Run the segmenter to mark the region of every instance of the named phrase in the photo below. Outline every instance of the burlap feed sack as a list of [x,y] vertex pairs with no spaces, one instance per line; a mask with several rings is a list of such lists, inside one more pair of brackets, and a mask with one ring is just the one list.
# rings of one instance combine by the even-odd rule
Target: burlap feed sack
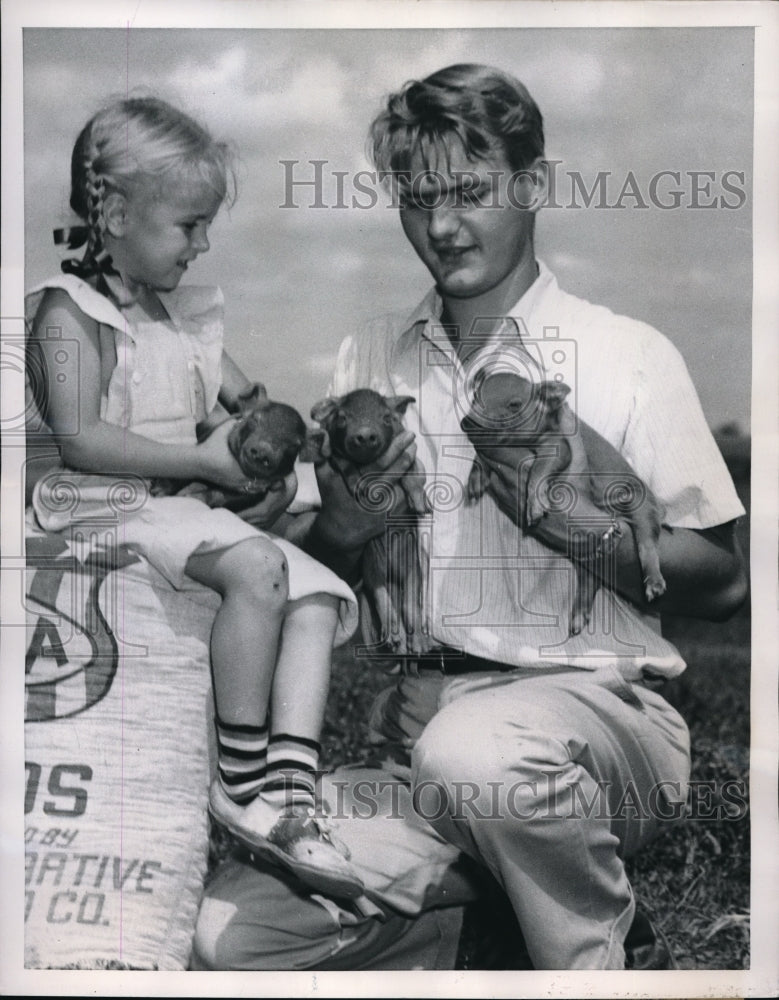
[[27,537],[27,607],[29,631],[26,671],[25,753],[27,774],[25,805],[26,872],[25,963],[28,967],[105,966],[169,970],[186,968],[207,863],[210,699],[209,636],[219,596],[193,583],[188,590],[175,592],[154,569],[123,547],[103,547],[87,536],[81,540],[32,532]]

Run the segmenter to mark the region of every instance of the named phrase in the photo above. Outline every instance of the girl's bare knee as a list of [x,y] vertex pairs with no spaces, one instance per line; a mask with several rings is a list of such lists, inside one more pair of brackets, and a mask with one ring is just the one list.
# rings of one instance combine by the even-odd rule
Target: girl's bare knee
[[232,552],[227,582],[229,590],[266,607],[281,607],[287,604],[289,592],[288,568],[286,558],[279,548],[268,539],[258,538],[244,541],[235,546]]

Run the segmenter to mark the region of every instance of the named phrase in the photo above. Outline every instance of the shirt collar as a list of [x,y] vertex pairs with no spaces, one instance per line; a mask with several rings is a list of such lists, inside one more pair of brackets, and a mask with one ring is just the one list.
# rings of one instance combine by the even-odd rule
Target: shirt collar
[[[525,326],[529,328],[532,315],[537,309],[541,301],[548,293],[557,289],[557,282],[555,277],[543,261],[537,260],[538,274],[534,282],[518,300],[507,315],[516,320],[522,320]],[[403,323],[399,339],[401,343],[412,334],[419,324],[440,323],[442,308],[442,300],[435,287],[430,289],[423,299],[409,314]]]
[[440,321],[442,310],[442,301],[434,286],[428,292],[422,300],[408,315],[403,322],[401,329],[401,338],[411,333],[417,325]]

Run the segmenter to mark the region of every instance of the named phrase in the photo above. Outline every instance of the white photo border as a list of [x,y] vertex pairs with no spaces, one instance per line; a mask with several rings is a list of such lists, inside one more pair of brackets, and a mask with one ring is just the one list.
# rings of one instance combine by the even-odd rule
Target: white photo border
[[[244,0],[65,2],[4,0],[2,30],[2,206],[2,291],[0,317],[21,316],[24,287],[24,192],[23,188],[22,33],[23,27],[134,28],[317,28],[566,27],[755,26],[754,266],[752,406],[752,556],[753,631],[751,783],[752,817],[752,964],[750,970],[718,971],[571,973],[213,973],[75,972],[24,970],[22,954],[23,842],[19,804],[23,797],[22,675],[24,630],[7,626],[2,631],[1,826],[3,903],[0,912],[0,992],[9,995],[197,996],[489,996],[628,997],[771,996],[779,988],[776,945],[779,937],[779,827],[777,823],[778,673],[779,628],[777,624],[777,465],[779,322],[776,275],[779,262],[779,194],[776,141],[779,130],[779,7],[769,2],[568,2],[410,2],[393,0],[364,3]],[[20,449],[3,448],[2,513],[2,619],[6,626],[19,622],[21,606],[10,571],[24,550],[19,509]],[[10,414],[24,387],[3,370],[3,411]]]

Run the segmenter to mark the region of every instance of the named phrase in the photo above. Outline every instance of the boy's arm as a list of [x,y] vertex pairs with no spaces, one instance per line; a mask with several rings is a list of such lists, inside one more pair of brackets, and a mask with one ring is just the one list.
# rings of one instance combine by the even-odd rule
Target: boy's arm
[[[621,537],[613,554],[615,577],[609,577],[612,565],[599,566],[597,561],[590,564],[603,582],[644,611],[656,611],[715,620],[725,620],[737,611],[747,595],[747,580],[743,557],[735,534],[733,521],[706,529],[662,527],[658,543],[660,564],[667,587],[666,594],[650,603],[644,594],[643,575],[632,530],[626,521],[620,520]],[[516,467],[491,463],[490,493],[507,516],[522,530],[521,513],[524,508],[524,480],[519,481]],[[570,545],[570,517],[565,513],[547,512],[532,529],[532,534],[553,549],[568,554]],[[603,512],[576,490],[587,470],[577,465],[572,483],[577,496],[576,517],[583,523],[590,519],[596,523],[603,520]],[[584,449],[575,449],[580,456]],[[564,471],[557,478],[564,479]]]
[[[673,528],[662,526],[657,545],[661,569],[667,586],[666,593],[650,603],[646,600],[641,567],[633,534],[628,522],[620,521],[622,536],[616,548],[614,580],[605,582],[644,611],[656,611],[717,621],[724,621],[737,611],[747,597],[747,581],[744,561],[732,522],[707,529]],[[535,536],[554,548],[565,550],[568,543],[567,526],[563,515],[546,515],[534,531]]]
[[[131,474],[147,477],[159,476],[184,479],[205,479],[233,489],[241,489],[248,481],[227,449],[228,426],[221,428],[202,445],[170,445],[158,443],[100,419],[101,363],[98,323],[84,313],[63,290],[54,289],[47,292],[37,313],[31,336],[31,349],[39,352],[41,372],[58,371],[58,379],[45,380],[46,409],[45,418],[55,437],[66,465],[87,472]],[[46,337],[45,330],[54,328],[61,331],[62,339]],[[73,344],[75,349],[66,351],[66,360],[62,363],[63,342]]]

